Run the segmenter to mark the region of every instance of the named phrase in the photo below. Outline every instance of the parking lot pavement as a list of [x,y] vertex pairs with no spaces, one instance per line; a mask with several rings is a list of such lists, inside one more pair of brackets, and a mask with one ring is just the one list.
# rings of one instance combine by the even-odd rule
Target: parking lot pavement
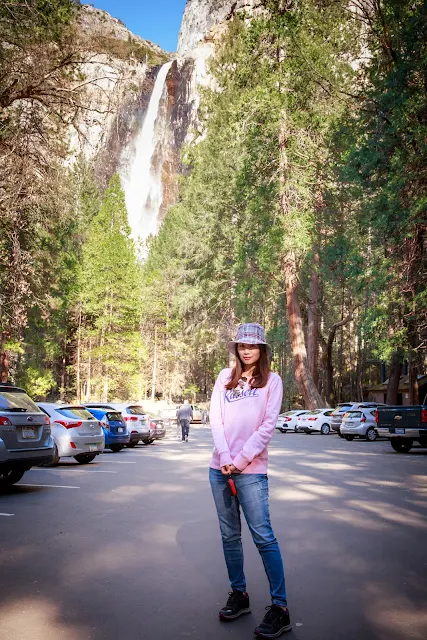
[[[0,605],[0,640],[168,640],[173,638],[213,640],[250,638],[268,603],[268,587],[259,556],[244,527],[245,564],[253,614],[230,624],[219,623],[216,612],[226,602],[228,587],[218,527],[207,480],[211,443],[209,428],[192,424],[189,443],[177,442],[174,431],[164,442],[124,450],[120,454],[105,453],[87,467],[66,461],[56,468],[32,469],[13,489],[0,495],[0,566],[3,590]],[[302,640],[425,640],[427,636],[427,450],[415,449],[408,455],[394,454],[388,442],[343,441],[335,435],[278,434],[274,436],[270,452],[270,487],[272,522],[284,556],[293,630],[287,637]]]

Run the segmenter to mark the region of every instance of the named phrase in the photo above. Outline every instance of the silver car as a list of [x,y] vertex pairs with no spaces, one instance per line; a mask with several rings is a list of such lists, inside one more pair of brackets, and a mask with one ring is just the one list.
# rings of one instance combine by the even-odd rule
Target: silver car
[[362,408],[348,411],[344,414],[340,428],[342,436],[347,440],[352,441],[356,435],[370,441],[375,441],[378,435],[376,428],[376,420],[375,418],[376,408]]
[[51,435],[50,420],[30,398],[24,390],[13,385],[0,383],[0,487],[9,486],[19,481],[27,470],[34,466],[52,462],[54,451],[54,443]]
[[103,453],[105,442],[104,434],[100,423],[85,407],[78,405],[59,405],[51,403],[37,403],[41,410],[45,412],[50,418],[51,422],[52,435],[55,443],[55,452],[53,464],[58,464],[60,457],[72,457],[81,464],[86,464],[92,462],[98,454]]

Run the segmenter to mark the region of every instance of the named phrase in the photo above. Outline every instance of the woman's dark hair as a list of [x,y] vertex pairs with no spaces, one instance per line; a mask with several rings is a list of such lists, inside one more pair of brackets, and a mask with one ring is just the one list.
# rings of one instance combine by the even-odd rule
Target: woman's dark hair
[[[260,358],[255,364],[255,369],[250,384],[251,388],[261,388],[266,386],[269,378],[270,370],[270,360],[265,345],[259,343],[260,353]],[[230,379],[224,387],[229,390],[236,388],[243,373],[243,364],[238,354],[237,345],[236,346],[236,359],[234,368],[232,370]]]

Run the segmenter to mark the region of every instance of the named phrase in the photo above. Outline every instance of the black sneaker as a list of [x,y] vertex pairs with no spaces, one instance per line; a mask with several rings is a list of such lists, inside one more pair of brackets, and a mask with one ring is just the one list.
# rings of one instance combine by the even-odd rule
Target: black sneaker
[[261,638],[276,638],[282,635],[282,634],[291,630],[290,618],[288,609],[284,610],[278,605],[273,605],[266,608],[267,611],[261,624],[254,631],[255,635]]
[[229,597],[226,606],[220,610],[219,615],[220,620],[225,621],[230,621],[236,619],[244,614],[250,613],[251,609],[250,608],[249,597],[247,593],[236,590],[231,591],[233,592],[229,592]]

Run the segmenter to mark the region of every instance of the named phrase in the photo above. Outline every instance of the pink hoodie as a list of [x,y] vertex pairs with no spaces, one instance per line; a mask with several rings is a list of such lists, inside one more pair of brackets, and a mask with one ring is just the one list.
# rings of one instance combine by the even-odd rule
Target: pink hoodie
[[282,401],[283,387],[281,378],[276,373],[271,373],[266,387],[258,389],[247,389],[239,396],[234,396],[233,390],[226,390],[224,386],[230,378],[232,369],[228,368],[222,370],[218,377],[212,394],[210,408],[210,421],[214,443],[213,455],[210,464],[211,468],[218,469],[227,464],[233,464],[244,473],[252,473],[263,474],[267,473],[268,455],[267,447],[274,432]]

